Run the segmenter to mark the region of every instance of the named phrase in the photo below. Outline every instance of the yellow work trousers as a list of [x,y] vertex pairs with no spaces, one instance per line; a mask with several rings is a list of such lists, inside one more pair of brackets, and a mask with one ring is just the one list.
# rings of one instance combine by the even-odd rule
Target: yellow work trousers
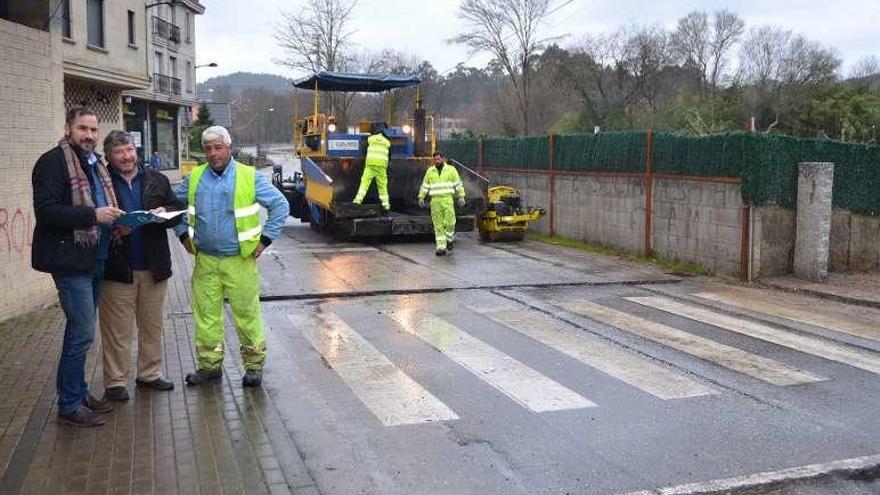
[[266,354],[266,346],[262,322],[259,297],[260,285],[256,258],[239,256],[217,257],[197,252],[192,279],[192,306],[195,323],[195,339],[198,368],[206,370],[221,370],[224,353],[224,322],[223,299],[225,294],[229,302],[240,343],[241,356],[246,370],[262,370]]
[[445,250],[448,243],[453,242],[454,238],[456,219],[456,215],[454,207],[454,201],[452,195],[441,195],[431,197],[430,210],[435,236],[436,250]]
[[390,203],[387,186],[388,186],[387,177],[387,166],[366,166],[361,179],[359,188],[353,203],[357,204],[361,204],[368,191],[369,187],[373,180],[376,182],[380,201],[385,210],[390,210]]

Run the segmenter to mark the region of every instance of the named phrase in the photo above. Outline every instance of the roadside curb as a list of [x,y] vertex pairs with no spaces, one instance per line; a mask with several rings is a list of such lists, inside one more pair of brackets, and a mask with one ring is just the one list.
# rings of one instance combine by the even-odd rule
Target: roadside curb
[[757,285],[765,288],[769,288],[781,290],[793,293],[799,293],[806,294],[825,299],[856,305],[880,309],[880,301],[874,301],[835,293],[819,290],[801,287],[794,287],[783,284],[778,284],[770,282],[766,282],[756,281]]
[[805,483],[812,483],[833,480],[867,482],[880,478],[880,455],[867,456],[819,464],[815,464],[730,478],[707,481],[670,487],[630,492],[622,495],[757,495],[768,491]]

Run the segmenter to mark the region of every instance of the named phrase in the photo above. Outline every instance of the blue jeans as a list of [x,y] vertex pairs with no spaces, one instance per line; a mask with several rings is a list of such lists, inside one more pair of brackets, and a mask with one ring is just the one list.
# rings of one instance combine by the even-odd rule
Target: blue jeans
[[89,392],[85,377],[86,356],[95,338],[96,318],[96,308],[99,297],[104,268],[104,263],[99,261],[97,270],[93,275],[71,276],[53,276],[61,304],[66,317],[66,323],[63,343],[56,379],[59,413],[64,415],[73,413],[78,409]]

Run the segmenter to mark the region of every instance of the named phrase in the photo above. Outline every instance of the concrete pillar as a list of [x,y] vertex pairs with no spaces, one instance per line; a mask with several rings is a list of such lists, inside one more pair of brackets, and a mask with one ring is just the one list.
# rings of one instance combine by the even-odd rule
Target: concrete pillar
[[798,182],[796,238],[794,257],[794,272],[797,277],[813,281],[822,281],[828,276],[829,252],[832,211],[832,195],[834,163],[807,162],[799,164]]

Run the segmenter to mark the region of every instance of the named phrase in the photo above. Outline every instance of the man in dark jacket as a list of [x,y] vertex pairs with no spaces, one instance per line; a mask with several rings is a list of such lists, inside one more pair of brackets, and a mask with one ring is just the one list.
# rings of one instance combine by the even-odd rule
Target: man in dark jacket
[[105,423],[103,415],[114,409],[105,401],[99,400],[90,394],[85,379],[86,355],[94,339],[96,310],[104,267],[112,238],[111,224],[124,212],[118,208],[108,172],[94,151],[97,142],[98,122],[94,112],[83,107],[74,107],[67,114],[64,137],[57,146],[41,156],[34,167],[32,179],[36,223],[32,243],[32,268],[52,275],[67,320],[57,375],[58,408],[59,422],[75,426],[98,426]]
[[[130,399],[126,387],[131,363],[132,339],[135,320],[138,328],[138,350],[136,383],[138,387],[166,391],[174,389],[174,384],[162,377],[162,342],[164,315],[164,304],[168,280],[171,275],[171,261],[166,229],[179,223],[183,217],[179,216],[169,221],[144,225],[130,231],[117,246],[111,247],[105,272],[99,311],[99,322],[102,340],[103,376],[106,399],[122,401]],[[184,204],[177,199],[166,176],[157,171],[139,164],[134,144],[130,134],[114,129],[104,139],[104,153],[109,165],[116,195],[122,208],[127,212],[146,210],[157,213],[184,209]]]

